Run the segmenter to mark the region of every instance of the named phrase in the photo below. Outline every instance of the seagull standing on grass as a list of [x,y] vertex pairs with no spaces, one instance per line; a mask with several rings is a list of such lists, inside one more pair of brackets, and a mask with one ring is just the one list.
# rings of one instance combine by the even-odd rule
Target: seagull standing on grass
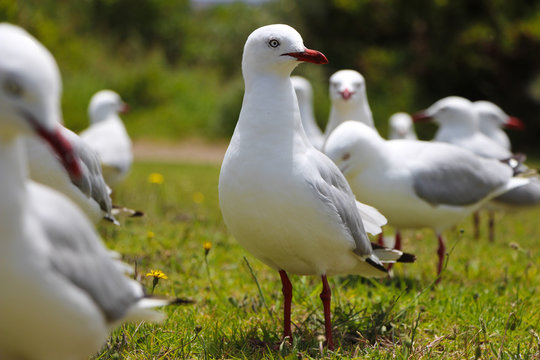
[[119,95],[115,92],[110,90],[101,90],[94,95],[90,102],[88,111],[91,122],[91,126],[79,134],[83,140],[99,155],[103,171],[103,175],[107,184],[113,188],[126,177],[131,167],[133,161],[132,144],[128,134],[122,121],[118,114],[127,112],[129,108],[127,104],[123,102]]
[[[453,144],[468,150],[482,157],[507,161],[515,156],[510,150],[510,146],[504,143],[499,134],[499,140],[494,140],[484,134],[480,129],[481,120],[490,122],[494,116],[499,117],[499,121],[505,121],[518,127],[523,124],[517,119],[510,119],[506,114],[506,120],[503,112],[494,110],[494,104],[486,106],[485,102],[473,103],[463,97],[451,96],[439,100],[425,110],[414,115],[415,121],[431,120],[440,126],[433,140]],[[499,197],[494,198],[492,202],[485,205],[489,215],[489,238],[492,242],[495,236],[494,223],[494,212],[498,210],[519,209],[528,208],[538,203],[540,199],[540,190],[539,181],[535,180],[523,186],[512,190]],[[479,239],[479,213],[474,213],[474,236]],[[526,166],[519,164],[518,171],[527,170]]]
[[503,147],[510,151],[511,149],[511,145],[509,137],[502,129],[503,128],[518,130],[525,130],[525,124],[518,118],[507,114],[497,105],[491,102],[482,100],[473,102],[474,108],[478,115],[479,125],[479,131]]
[[328,122],[325,131],[325,138],[328,138],[333,130],[342,123],[349,120],[359,121],[375,129],[372,113],[367,98],[365,79],[360,73],[354,70],[339,70],[330,77],[329,93],[331,101],[331,108]]
[[58,123],[61,117],[60,102],[61,82],[58,68],[51,54],[27,32],[13,25],[2,23],[0,29],[0,194],[0,274],[0,346],[0,359],[51,360],[86,359],[100,349],[112,329],[123,322],[134,320],[159,320],[164,316],[149,308],[164,305],[167,301],[145,298],[140,285],[124,276],[100,240],[92,225],[78,208],[65,196],[47,187],[33,183],[27,179],[27,163],[22,136],[38,136],[49,143],[73,178],[78,178],[80,171],[79,163],[69,143],[63,136]]
[[292,76],[291,79],[298,101],[301,119],[304,130],[306,133],[312,144],[317,149],[321,151],[324,140],[323,134],[316,122],[313,111],[313,91],[310,82],[305,78],[298,76]]
[[321,276],[324,287],[320,296],[324,305],[325,331],[328,349],[334,348],[330,316],[331,291],[326,276],[336,274],[354,274],[379,277],[387,275],[383,261],[413,261],[414,256],[379,247],[373,249],[364,229],[368,225],[372,230],[379,230],[385,219],[375,210],[364,205],[360,208],[366,216],[363,220],[353,194],[345,179],[331,160],[312,146],[302,126],[299,109],[290,78],[291,71],[301,62],[323,64],[328,61],[322,53],[306,48],[299,33],[288,25],[270,25],[259,28],[249,35],[244,47],[242,69],[245,85],[245,92],[240,116],[222,165],[219,181],[219,195],[222,214],[229,229],[242,246],[264,263],[279,272],[283,286],[284,304],[284,338],[291,338],[290,312],[293,287],[286,273]]
[[496,160],[484,159],[454,145],[432,142],[409,140],[385,140],[371,127],[356,121],[347,121],[334,130],[326,142],[324,151],[337,165],[346,177],[353,191],[358,198],[379,209],[393,226],[398,230],[396,236],[396,248],[401,247],[399,230],[429,227],[435,231],[439,242],[437,275],[440,275],[443,267],[445,248],[442,231],[454,225],[492,198],[513,188],[525,184],[529,180],[513,178],[513,168]]

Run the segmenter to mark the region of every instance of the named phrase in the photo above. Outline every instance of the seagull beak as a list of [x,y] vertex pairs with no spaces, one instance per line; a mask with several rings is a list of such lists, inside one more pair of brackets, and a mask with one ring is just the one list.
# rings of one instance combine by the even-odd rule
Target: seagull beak
[[118,111],[122,114],[128,113],[130,111],[130,107],[129,104],[128,104],[124,102],[124,103],[121,104],[120,111]]
[[525,128],[525,123],[517,117],[509,116],[505,125],[505,128],[515,130],[524,130]]
[[320,64],[324,64],[328,63],[328,61],[324,54],[318,51],[309,49],[306,48],[303,52],[299,52],[287,53],[281,55],[284,56],[290,56],[295,58],[299,61],[309,62],[311,63]]
[[430,121],[432,118],[432,116],[427,114],[425,111],[421,111],[412,115],[413,122],[421,122]]
[[352,92],[347,89],[343,90],[345,91],[340,92],[340,94],[344,100],[349,100],[352,96],[355,93],[353,92]]
[[40,124],[31,114],[25,112],[23,114],[31,126],[38,135],[47,142],[58,155],[62,163],[72,180],[78,180],[81,176],[81,169],[79,159],[74,152],[71,144],[61,133],[60,126],[59,124],[55,125],[53,129],[49,129]]

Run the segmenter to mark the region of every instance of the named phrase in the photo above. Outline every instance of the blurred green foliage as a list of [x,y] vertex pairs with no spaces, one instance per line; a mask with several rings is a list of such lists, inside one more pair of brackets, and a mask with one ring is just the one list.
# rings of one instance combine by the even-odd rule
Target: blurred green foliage
[[[323,51],[331,61],[326,67],[300,66],[296,72],[312,80],[315,93],[315,112],[321,126],[325,125],[328,114],[327,78],[342,67],[358,70],[366,77],[369,100],[379,129],[385,135],[388,116],[397,111],[414,112],[445,96],[460,95],[474,100],[483,99],[494,101],[506,111],[525,120],[529,131],[521,134],[511,133],[517,151],[540,150],[536,137],[540,132],[537,116],[540,111],[540,63],[536,57],[540,50],[540,2],[491,0],[474,1],[424,0],[276,0],[258,5],[248,5],[239,2],[225,5],[195,6],[188,0],[87,0],[83,1],[55,0],[0,0],[0,19],[21,25],[43,42],[57,58],[64,78],[64,114],[67,125],[78,131],[86,126],[86,106],[92,93],[103,88],[111,88],[117,91],[132,105],[133,113],[125,117],[129,131],[134,136],[175,138],[194,135],[221,137],[230,135],[238,115],[243,89],[240,67],[243,44],[249,33],[257,27],[271,23],[287,23],[299,30],[307,46]],[[427,138],[434,129],[420,127],[420,137]]]

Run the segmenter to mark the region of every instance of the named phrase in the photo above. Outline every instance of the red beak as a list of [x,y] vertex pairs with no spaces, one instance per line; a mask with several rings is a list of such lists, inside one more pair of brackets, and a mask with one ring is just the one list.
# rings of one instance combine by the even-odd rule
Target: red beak
[[69,175],[72,180],[78,180],[81,175],[81,168],[79,163],[79,159],[75,154],[71,145],[62,135],[60,129],[57,128],[53,131],[48,131],[41,127],[34,124],[34,127],[39,136],[43,138],[53,149],[58,155]]
[[425,113],[426,112],[421,111],[412,115],[413,122],[422,122],[429,121],[433,118]]
[[348,89],[343,90],[345,91],[340,92],[340,94],[344,100],[349,100],[351,98],[354,93],[349,91]]
[[129,104],[128,104],[124,102],[124,104],[123,102],[120,109],[120,113],[124,114],[129,112],[130,111],[130,107]]
[[289,53],[282,54],[282,56],[291,56],[295,58],[299,61],[309,62],[311,63],[320,64],[324,64],[328,63],[328,61],[324,54],[318,51],[309,49],[306,48],[303,52]]
[[525,128],[525,124],[523,121],[516,117],[510,116],[507,121],[505,125],[505,128],[515,130],[524,130]]

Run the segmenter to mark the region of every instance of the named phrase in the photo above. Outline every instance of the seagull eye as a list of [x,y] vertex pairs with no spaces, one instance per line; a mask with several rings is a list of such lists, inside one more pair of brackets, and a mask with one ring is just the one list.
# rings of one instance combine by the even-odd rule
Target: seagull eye
[[280,44],[279,40],[273,39],[268,42],[268,43],[270,47],[275,48],[279,46]]
[[10,79],[8,79],[4,82],[3,87],[4,91],[8,94],[14,97],[21,97],[23,94],[23,88],[19,83],[14,80]]

